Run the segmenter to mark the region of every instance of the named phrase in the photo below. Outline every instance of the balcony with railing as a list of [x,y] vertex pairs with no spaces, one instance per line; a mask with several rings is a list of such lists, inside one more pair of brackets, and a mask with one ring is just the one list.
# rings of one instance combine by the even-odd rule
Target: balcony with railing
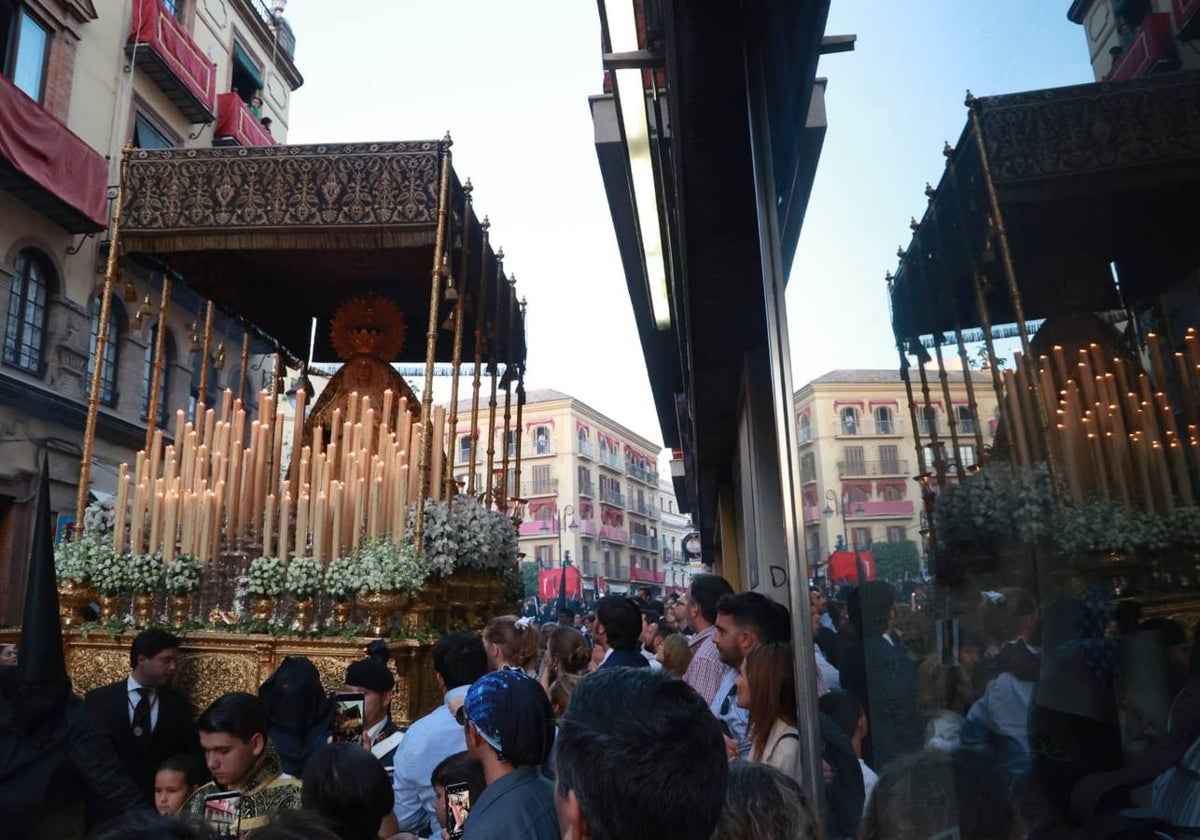
[[216,66],[187,30],[167,9],[160,0],[134,0],[131,30],[125,49],[133,65],[143,70],[160,88],[191,123],[207,123],[213,121],[216,104]]
[[838,461],[838,467],[839,477],[866,477],[909,476],[909,462],[904,459],[885,459],[883,460],[855,461]]
[[594,459],[595,457],[593,444],[589,441],[581,441],[583,440],[577,442],[576,453],[581,457],[589,459]]
[[558,478],[545,479],[521,482],[521,497],[527,499],[534,497],[556,495],[558,491]]
[[644,517],[652,519],[658,519],[658,511],[655,505],[642,499],[635,499],[631,497],[629,509],[632,512]]
[[579,493],[581,496],[594,497],[595,493],[595,485],[591,480],[585,482],[581,482],[579,488]]
[[619,491],[608,488],[602,486],[599,493],[600,501],[623,508],[625,507],[625,496]]
[[657,487],[659,478],[657,472],[648,470],[640,466],[633,464],[627,464],[627,474],[633,478],[644,483]]
[[295,46],[295,36],[289,24],[281,15],[277,16],[264,0],[251,0],[252,5],[260,18],[264,22],[274,35],[277,48],[290,59],[294,58]]
[[918,418],[918,432],[920,436],[927,437],[935,432],[940,436],[945,434],[945,428],[940,419],[930,420],[926,418]]
[[630,581],[636,582],[662,584],[665,579],[665,573],[662,571],[658,571],[636,567],[630,568]]
[[661,554],[664,564],[677,564],[682,565],[687,562],[682,552],[677,549],[673,549],[665,547],[661,549]]
[[977,428],[977,424],[975,420],[970,418],[957,418],[957,432],[960,434],[974,434]]
[[519,535],[523,537],[528,536],[536,536],[557,535],[559,532],[559,524],[557,519],[550,519],[542,520],[533,519],[522,521],[519,527]]
[[527,440],[522,444],[522,458],[525,459],[548,456],[552,456],[556,454],[556,446],[553,440],[546,438],[539,439]]
[[623,470],[624,466],[619,453],[600,448],[599,461],[604,466],[618,470]]
[[1179,59],[1172,29],[1170,12],[1148,13],[1142,21],[1130,42],[1115,59],[1105,81],[1117,81],[1141,77],[1176,69],[1179,65]]
[[603,525],[600,528],[600,539],[622,543],[629,543],[629,534],[626,530],[617,526]]
[[648,534],[634,532],[630,534],[631,544],[638,548],[656,550],[657,545],[654,537]]
[[819,506],[805,506],[802,508],[803,522],[807,524],[819,521],[821,516]]
[[105,158],[5,76],[0,73],[0,187],[70,233],[94,233],[103,230],[107,223],[106,187],[108,182],[108,167]]
[[579,532],[581,535],[595,537],[598,530],[596,522],[593,520],[579,520]]
[[246,147],[279,145],[275,139],[236,92],[222,93],[217,98],[217,121],[214,130],[214,145],[234,145]]
[[833,432],[835,437],[899,437],[903,435],[903,426],[899,418],[863,417],[856,418],[842,417],[833,421]]
[[915,508],[913,500],[879,500],[881,501],[851,502],[847,505],[847,520],[851,520],[875,517],[911,517],[915,515]]

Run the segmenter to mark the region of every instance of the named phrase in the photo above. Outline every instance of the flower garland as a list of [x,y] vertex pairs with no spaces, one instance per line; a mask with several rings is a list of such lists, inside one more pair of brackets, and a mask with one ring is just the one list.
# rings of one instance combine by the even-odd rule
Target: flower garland
[[[423,559],[429,573],[436,577],[446,577],[459,568],[478,570],[504,570],[515,562],[518,551],[518,535],[511,519],[502,513],[489,509],[476,499],[466,496],[455,496],[451,504],[437,501],[427,501],[424,514]],[[415,511],[409,517],[408,539],[414,538]]]
[[297,600],[303,600],[311,598],[320,591],[322,579],[322,568],[320,563],[316,558],[309,556],[294,557],[286,568],[285,585],[288,592]]
[[201,577],[201,561],[193,555],[180,555],[166,565],[164,572],[164,582],[167,592],[173,595],[181,595],[197,591],[200,587]]
[[89,554],[89,576],[91,585],[105,595],[111,596],[130,591],[128,574],[129,568],[128,557],[118,555],[106,539],[104,544]]
[[285,568],[279,557],[256,557],[249,565],[247,577],[247,594],[257,598],[272,598],[281,595],[285,586]]

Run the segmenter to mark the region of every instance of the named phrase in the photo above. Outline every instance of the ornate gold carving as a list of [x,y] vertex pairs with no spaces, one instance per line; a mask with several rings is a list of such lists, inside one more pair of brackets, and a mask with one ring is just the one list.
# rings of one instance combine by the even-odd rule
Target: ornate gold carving
[[403,314],[393,302],[377,294],[370,294],[352,298],[341,304],[334,315],[330,328],[331,341],[335,351],[344,362],[358,355],[367,355],[386,361],[394,360],[403,348],[406,332]]
[[128,674],[129,670],[128,642],[119,648],[103,649],[90,649],[68,648],[68,668],[74,691],[81,695],[122,678]]
[[225,652],[204,652],[181,655],[178,670],[175,676],[175,687],[190,699],[195,712],[199,713],[220,696],[231,691],[248,691],[255,694],[261,682],[258,665],[252,655],[238,655]]

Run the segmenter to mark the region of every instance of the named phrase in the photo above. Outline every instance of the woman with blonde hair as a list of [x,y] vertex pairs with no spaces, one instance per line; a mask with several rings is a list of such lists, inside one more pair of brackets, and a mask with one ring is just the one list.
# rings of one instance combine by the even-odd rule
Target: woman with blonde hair
[[772,642],[758,645],[747,654],[736,679],[737,704],[749,711],[750,760],[770,764],[795,780],[801,778],[801,749],[796,717],[796,696],[793,666],[793,647],[789,644]]
[[549,692],[553,683],[562,676],[582,674],[587,671],[591,656],[587,641],[581,632],[573,627],[557,626],[546,640],[545,654],[542,660],[539,677],[544,688]]
[[662,645],[656,656],[656,660],[662,664],[664,671],[678,678],[682,678],[691,661],[692,653],[686,637],[679,633],[671,633],[663,638]]
[[540,654],[538,631],[532,620],[511,615],[497,617],[488,622],[483,632],[483,639],[488,659],[489,667],[492,671],[505,669],[520,670],[532,677],[537,677],[537,667]]

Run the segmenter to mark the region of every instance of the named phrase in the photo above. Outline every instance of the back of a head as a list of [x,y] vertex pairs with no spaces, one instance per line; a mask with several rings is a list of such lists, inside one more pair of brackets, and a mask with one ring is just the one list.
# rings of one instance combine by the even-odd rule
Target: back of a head
[[486,787],[486,781],[482,766],[470,756],[467,751],[463,750],[444,759],[436,766],[431,776],[431,785],[445,788],[453,784],[466,783],[470,794],[470,802],[476,803]]
[[684,840],[710,836],[721,810],[729,767],[719,722],[692,687],[666,674],[645,669],[616,668],[598,671],[582,680],[562,721],[557,742],[558,793],[564,798],[573,791],[594,840],[621,840],[632,837],[652,837],[656,840]]
[[369,752],[354,743],[330,743],[308,760],[304,771],[302,797],[303,806],[321,815],[344,840],[373,840],[377,835],[381,820],[393,809],[393,794],[391,782],[379,761]]
[[893,760],[883,772],[867,805],[859,840],[925,840],[937,836],[957,836],[974,840],[1009,840],[1018,834],[1019,820],[1006,785],[985,755],[962,749],[951,752],[929,749]]
[[482,642],[476,635],[468,633],[453,633],[442,637],[435,645],[433,655],[435,672],[440,674],[447,690],[471,685],[488,671],[487,655]]
[[557,627],[549,638],[547,647],[549,654],[557,660],[559,674],[580,674],[586,670],[590,661],[591,655],[586,639],[580,631],[573,627]]
[[687,638],[680,633],[671,633],[664,637],[662,652],[662,661],[664,670],[673,675],[682,678],[690,663],[692,655]]
[[552,707],[562,710],[567,709],[574,692],[583,678],[580,674],[567,673],[556,678],[550,687],[549,693]]
[[261,700],[254,695],[246,692],[230,692],[218,698],[201,714],[196,723],[197,729],[202,733],[223,733],[231,735],[243,741],[249,741],[254,734],[261,734],[266,738],[268,729],[266,708]]
[[261,686],[258,693],[267,711],[269,726],[274,730],[280,730],[296,734],[303,734],[315,727],[324,725],[332,709],[315,665],[308,657],[290,656],[285,658],[276,671]]
[[274,814],[267,825],[253,830],[246,835],[247,840],[346,840],[345,836],[339,835],[331,824],[318,814],[309,810],[285,810]]
[[792,726],[796,725],[796,692],[794,668],[794,652],[791,644],[770,642],[751,648],[744,662],[745,676],[749,686],[749,716],[753,744],[756,750],[764,751],[769,741],[771,728],[780,720]]
[[862,631],[865,638],[882,634],[886,628],[889,613],[896,604],[896,590],[886,581],[869,581],[858,587],[859,607],[861,611]]
[[162,816],[151,811],[137,810],[124,814],[103,825],[95,833],[88,835],[89,840],[209,840],[211,835],[205,827],[199,823]]
[[204,780],[199,764],[193,756],[181,753],[170,757],[160,763],[157,768],[157,772],[167,771],[172,772],[178,772],[182,774],[188,787],[201,785]]
[[692,578],[689,591],[689,602],[697,607],[703,620],[710,624],[716,623],[717,603],[723,595],[733,594],[732,586],[722,577],[712,574],[699,574]]
[[531,670],[536,667],[540,652],[540,640],[538,628],[527,620],[523,620],[516,616],[508,615],[492,618],[484,628],[483,637],[485,643],[498,645],[508,665],[525,670]]
[[787,643],[791,641],[790,613],[788,609],[757,592],[749,591],[741,593],[724,595],[717,601],[717,613],[729,615],[740,628],[754,630],[760,643],[776,642]]
[[725,805],[711,840],[822,840],[823,833],[807,795],[797,782],[776,768],[764,763],[736,761],[731,763],[725,797]]
[[635,601],[624,596],[610,595],[599,599],[596,606],[597,621],[603,626],[609,647],[620,650],[633,651],[637,649],[642,627],[642,617],[640,608]]
[[818,703],[820,713],[826,715],[836,723],[839,729],[852,739],[856,733],[863,711],[861,703],[853,693],[845,690],[835,690],[828,692],[819,698]]

